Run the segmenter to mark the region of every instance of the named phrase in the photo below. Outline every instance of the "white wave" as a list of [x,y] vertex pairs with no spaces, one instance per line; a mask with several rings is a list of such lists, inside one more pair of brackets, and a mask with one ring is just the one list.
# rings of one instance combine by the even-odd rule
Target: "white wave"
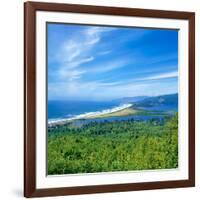
[[94,117],[104,114],[108,114],[116,112],[132,106],[132,104],[124,104],[110,109],[106,109],[101,111],[91,112],[89,112],[75,116],[70,118],[60,119],[56,119],[48,120],[48,125],[52,125],[58,123],[66,122],[79,119],[85,119],[90,117]]

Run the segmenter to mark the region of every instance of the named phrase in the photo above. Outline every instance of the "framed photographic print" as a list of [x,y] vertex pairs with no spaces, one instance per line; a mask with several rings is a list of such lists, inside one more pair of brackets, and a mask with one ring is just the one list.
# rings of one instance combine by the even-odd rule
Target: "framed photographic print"
[[25,117],[24,130],[25,135],[24,160],[24,197],[35,197],[110,192],[186,187],[194,186],[195,182],[195,47],[195,14],[190,12],[152,10],[127,8],[49,3],[25,2],[25,23],[24,34],[25,38],[24,75],[24,113]]

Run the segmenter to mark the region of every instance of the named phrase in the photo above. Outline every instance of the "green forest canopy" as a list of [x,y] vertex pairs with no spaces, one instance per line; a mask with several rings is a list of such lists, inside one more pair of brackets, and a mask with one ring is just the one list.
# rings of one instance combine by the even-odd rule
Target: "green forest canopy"
[[103,172],[118,171],[137,170],[160,169],[178,168],[178,114],[163,123],[157,123],[152,120],[144,122],[140,122],[129,120],[130,121],[104,122],[100,123],[94,122],[84,125],[81,127],[76,127],[69,125],[64,125],[51,130],[49,130],[48,139],[48,174],[63,174],[84,173]]

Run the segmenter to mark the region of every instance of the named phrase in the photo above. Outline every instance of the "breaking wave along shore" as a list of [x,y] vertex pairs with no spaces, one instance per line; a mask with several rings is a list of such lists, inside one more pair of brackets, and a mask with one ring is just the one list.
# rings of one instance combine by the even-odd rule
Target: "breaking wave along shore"
[[53,125],[60,124],[67,122],[69,122],[75,120],[81,119],[85,119],[93,117],[93,118],[98,117],[98,116],[112,113],[117,112],[123,110],[132,106],[132,104],[125,104],[109,109],[105,109],[101,111],[92,112],[88,112],[83,114],[77,115],[69,118],[59,119],[52,119],[48,120],[48,124],[49,126]]

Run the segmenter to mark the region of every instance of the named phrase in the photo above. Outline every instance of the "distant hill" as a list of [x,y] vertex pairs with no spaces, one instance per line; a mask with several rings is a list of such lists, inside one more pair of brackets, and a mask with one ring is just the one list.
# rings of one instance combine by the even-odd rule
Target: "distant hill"
[[145,99],[149,97],[147,96],[137,96],[135,97],[126,97],[114,100],[116,102],[124,104],[127,103],[132,103],[144,100]]
[[160,110],[178,110],[178,95],[177,93],[175,94],[165,95],[153,97],[149,97],[144,99],[140,101],[134,102],[132,102],[134,107],[141,108],[146,108],[144,109],[150,108]]

